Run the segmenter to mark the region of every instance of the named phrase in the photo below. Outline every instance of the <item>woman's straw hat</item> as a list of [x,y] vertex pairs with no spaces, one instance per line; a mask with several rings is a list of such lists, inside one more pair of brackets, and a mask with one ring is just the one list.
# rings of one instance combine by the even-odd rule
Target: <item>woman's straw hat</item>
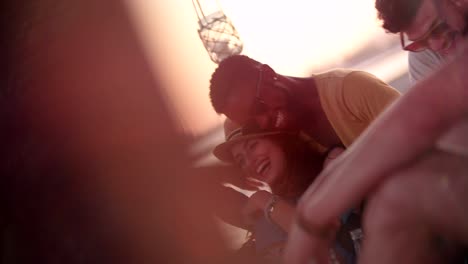
[[226,117],[224,124],[225,141],[214,148],[213,153],[217,158],[223,161],[232,163],[233,161],[231,150],[234,144],[241,142],[245,140],[260,137],[278,134],[285,133],[280,131],[271,131],[251,132]]

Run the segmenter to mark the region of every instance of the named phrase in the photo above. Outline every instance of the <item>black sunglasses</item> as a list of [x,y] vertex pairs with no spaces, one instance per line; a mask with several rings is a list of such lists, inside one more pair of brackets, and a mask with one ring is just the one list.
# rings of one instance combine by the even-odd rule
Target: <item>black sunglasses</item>
[[256,94],[252,108],[250,112],[251,116],[262,114],[268,111],[269,108],[267,104],[260,97],[261,85],[262,87],[263,81],[263,71],[261,68],[259,71],[259,76],[257,80],[256,89]]

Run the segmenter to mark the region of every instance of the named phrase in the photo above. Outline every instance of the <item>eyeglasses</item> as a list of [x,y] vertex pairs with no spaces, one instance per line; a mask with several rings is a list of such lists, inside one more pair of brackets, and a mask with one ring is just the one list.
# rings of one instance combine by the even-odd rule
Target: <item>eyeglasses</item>
[[269,107],[268,106],[260,97],[261,85],[262,87],[263,81],[263,70],[259,68],[259,76],[257,80],[256,87],[256,93],[253,104],[251,107],[250,113],[251,117],[248,121],[241,129],[243,135],[262,132],[261,131],[263,130],[257,123],[254,117],[258,115],[262,114],[268,111]]
[[[260,68],[256,86],[256,92],[255,97],[252,104],[249,112],[250,116],[245,125],[243,129],[244,133],[248,134],[253,132],[256,133],[263,131],[263,132],[273,128],[273,124],[265,124],[266,128],[260,125],[257,120],[260,116],[265,117],[264,115],[270,112],[270,110],[275,109],[270,105],[268,105],[265,101],[260,98],[260,93],[262,88],[264,79],[263,77],[264,73],[263,68]],[[277,76],[273,76],[273,80],[277,80]],[[268,119],[272,119],[269,116]]]
[[268,111],[269,107],[260,97],[261,85],[262,87],[263,81],[263,71],[261,68],[259,71],[259,76],[257,80],[256,89],[256,94],[252,108],[250,112],[252,116],[262,114]]
[[[434,21],[429,30],[422,36],[416,40],[408,40],[406,34],[400,32],[401,47],[405,50],[415,52],[419,52],[424,50],[428,48],[429,45],[427,40],[435,38],[438,39],[445,37],[453,38],[454,36],[450,30],[450,26],[443,20],[438,19]],[[407,39],[408,44],[405,44],[405,39]]]

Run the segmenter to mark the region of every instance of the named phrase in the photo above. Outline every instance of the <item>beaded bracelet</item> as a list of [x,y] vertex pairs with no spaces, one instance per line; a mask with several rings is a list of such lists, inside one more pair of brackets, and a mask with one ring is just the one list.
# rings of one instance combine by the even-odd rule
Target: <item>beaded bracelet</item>
[[273,194],[270,198],[270,199],[267,204],[265,208],[264,209],[264,215],[268,222],[273,223],[274,225],[274,223],[271,218],[271,214],[273,213],[274,209],[275,206],[279,199],[279,197],[278,196]]

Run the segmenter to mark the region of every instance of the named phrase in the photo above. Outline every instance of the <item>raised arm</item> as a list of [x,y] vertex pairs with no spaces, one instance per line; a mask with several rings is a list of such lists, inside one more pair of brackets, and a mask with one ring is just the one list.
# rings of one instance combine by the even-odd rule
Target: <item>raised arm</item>
[[298,220],[290,236],[290,240],[286,252],[288,263],[305,263],[311,255],[315,255],[320,262],[320,257],[324,256],[321,244],[326,242],[327,229],[336,217],[357,202],[371,194],[380,183],[397,171],[414,162],[423,155],[435,147],[440,137],[464,118],[468,112],[468,72],[466,65],[468,58],[468,50],[466,49],[455,60],[425,80],[420,82],[371,125],[355,143],[320,175],[318,180],[308,189],[299,204]]

